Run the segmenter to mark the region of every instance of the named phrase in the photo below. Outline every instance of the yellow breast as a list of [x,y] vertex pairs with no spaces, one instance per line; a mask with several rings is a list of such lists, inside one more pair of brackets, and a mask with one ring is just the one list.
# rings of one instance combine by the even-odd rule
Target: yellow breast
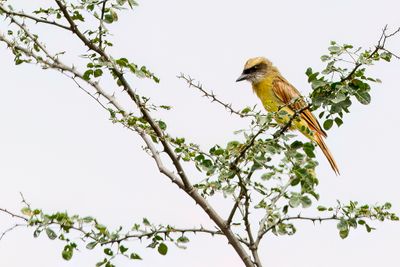
[[[275,120],[280,124],[286,124],[290,120],[294,113],[292,109],[285,105],[276,95],[273,90],[274,75],[271,75],[260,82],[252,84],[254,91],[260,99],[265,109],[269,112],[278,112],[275,116]],[[291,128],[303,129],[308,129],[307,123],[302,119],[299,118],[292,122]],[[306,132],[301,131],[307,136],[309,136],[308,131]]]
[[254,91],[260,99],[265,109],[270,112],[277,112],[279,108],[283,106],[283,102],[276,96],[273,90],[273,82],[274,78],[272,75],[257,83],[253,83],[252,86]]

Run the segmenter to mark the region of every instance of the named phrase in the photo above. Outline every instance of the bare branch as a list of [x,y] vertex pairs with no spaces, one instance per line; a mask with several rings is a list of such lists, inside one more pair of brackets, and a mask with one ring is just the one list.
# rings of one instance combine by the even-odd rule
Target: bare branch
[[61,24],[54,21],[51,21],[26,14],[22,12],[15,12],[7,9],[2,5],[0,3],[0,11],[4,12],[6,14],[10,17],[14,16],[31,20],[37,23],[47,24],[61,28],[68,31],[72,30],[70,28],[66,26]]
[[215,102],[221,105],[232,114],[235,114],[241,117],[252,117],[255,115],[253,114],[245,114],[232,108],[232,104],[228,104],[217,98],[215,94],[211,92],[206,91],[200,83],[201,82],[197,82],[189,76],[187,76],[182,73],[176,78],[182,79],[187,83],[189,87],[192,87],[197,89],[201,92],[202,92],[204,97],[211,99],[211,102]]
[[265,229],[265,233],[269,232],[271,230],[278,225],[283,222],[293,220],[301,220],[310,221],[314,223],[316,222],[320,222],[334,220],[341,220],[335,215],[333,215],[329,217],[306,217],[299,215],[297,216],[287,217],[279,220],[274,224]]
[[11,227],[2,232],[0,236],[0,242],[4,237],[4,236],[15,229],[19,227],[25,227],[28,225],[24,224],[16,224]]
[[226,221],[226,224],[230,226],[234,217],[235,214],[237,210],[244,193],[243,189],[241,188],[239,195],[237,198],[235,196],[235,202],[228,217]]
[[[366,59],[370,59],[372,58],[381,50],[388,52],[398,58],[398,57],[391,52],[389,51],[385,48],[386,42],[387,40],[400,32],[400,27],[391,33],[387,35],[387,24],[383,29],[381,35],[375,48],[373,51]],[[347,76],[343,77],[340,82],[343,82],[348,80],[351,79],[356,72],[364,63],[360,62],[357,62],[354,67]]]
[[9,211],[7,209],[1,208],[0,207],[0,212],[2,212],[8,214],[9,216],[17,218],[25,221],[26,222],[29,220],[23,216],[17,214]]

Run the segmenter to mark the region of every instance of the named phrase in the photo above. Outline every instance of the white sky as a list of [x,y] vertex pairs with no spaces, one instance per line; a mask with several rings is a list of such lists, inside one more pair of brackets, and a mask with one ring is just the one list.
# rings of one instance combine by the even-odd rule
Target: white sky
[[[155,103],[174,105],[174,110],[161,114],[173,133],[178,133],[206,147],[216,143],[223,143],[233,138],[232,131],[245,126],[246,122],[231,116],[219,107],[210,103],[175,77],[181,71],[200,80],[206,88],[212,89],[218,96],[237,107],[258,104],[258,100],[252,92],[248,83],[234,83],[248,57],[266,55],[297,88],[306,94],[310,91],[304,72],[308,66],[321,67],[319,57],[325,52],[330,39],[367,47],[375,44],[384,25],[400,26],[400,2],[393,0],[365,1],[249,1],[245,4],[241,1],[150,1],[139,1],[140,7],[120,17],[120,24],[114,27],[115,53],[132,59],[139,64],[145,64],[161,78],[161,85],[156,85],[148,81],[134,81],[139,92],[151,96]],[[41,70],[34,66],[14,66],[9,52],[2,43],[0,47],[1,96],[0,101],[1,126],[0,137],[0,175],[2,182],[0,189],[0,206],[16,211],[21,208],[19,192],[23,192],[29,203],[46,211],[67,211],[96,217],[105,224],[130,226],[144,217],[158,223],[168,223],[178,226],[210,225],[208,217],[182,192],[156,171],[154,163],[141,149],[141,140],[124,129],[109,122],[107,114],[63,76],[55,72]],[[400,145],[398,139],[399,130],[398,103],[400,92],[398,88],[400,61],[389,64],[382,63],[370,69],[384,82],[373,87],[371,106],[354,105],[343,126],[330,131],[328,142],[342,173],[340,177],[335,176],[321,153],[319,169],[321,204],[334,205],[335,200],[358,200],[364,203],[393,202],[395,211],[400,212],[399,178],[398,170]],[[297,235],[290,237],[267,237],[261,249],[261,255],[265,266],[331,267],[341,265],[352,266],[392,266],[398,262],[399,223],[375,223],[378,230],[368,235],[362,228],[351,232],[348,239],[340,240],[334,223],[313,226],[310,222],[299,225]],[[21,229],[11,233],[0,242],[0,266],[93,266],[100,254],[81,250],[70,263],[61,259],[62,243],[44,238],[34,239],[31,231]],[[120,266],[241,266],[241,261],[224,239],[194,236],[186,251],[171,247],[168,256],[159,256],[157,252],[131,244],[146,259],[142,262],[118,261]],[[69,35],[57,34],[47,29],[41,33],[51,48],[59,47],[66,49],[78,47]],[[390,42],[389,47],[400,53],[400,37]],[[1,215],[0,231],[11,225],[11,221]],[[0,25],[2,32],[9,23],[3,21]]]

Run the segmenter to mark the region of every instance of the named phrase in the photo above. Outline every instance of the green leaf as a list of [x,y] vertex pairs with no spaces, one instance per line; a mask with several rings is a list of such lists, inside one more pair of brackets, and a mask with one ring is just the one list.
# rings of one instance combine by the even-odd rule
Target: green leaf
[[122,245],[120,245],[119,249],[122,254],[124,254],[127,250],[128,252],[128,248],[127,248]]
[[128,2],[131,8],[133,8],[133,6],[138,6],[138,3],[134,0],[128,0]]
[[337,225],[337,227],[340,231],[345,230],[349,229],[348,228],[348,224],[346,220],[342,219],[341,219]]
[[338,93],[335,97],[335,98],[331,100],[332,102],[336,104],[341,102],[347,99],[347,96],[346,95],[342,93]]
[[302,196],[301,199],[301,204],[303,208],[307,208],[311,206],[312,204],[312,203],[311,199],[307,196]]
[[300,178],[296,177],[297,178],[292,179],[290,184],[291,186],[295,186],[300,183]]
[[95,246],[99,243],[97,241],[93,241],[93,242],[88,243],[86,246],[87,249],[91,250],[95,248]]
[[46,228],[46,233],[49,239],[53,240],[57,238],[57,234],[50,228]]
[[358,101],[362,104],[366,105],[370,103],[371,99],[371,98],[370,94],[366,91],[362,90],[363,91],[357,91],[355,95]]
[[177,240],[177,242],[182,243],[188,243],[189,241],[189,239],[187,237],[183,236],[179,237]]
[[128,59],[124,58],[119,58],[121,59],[118,59],[114,62],[117,62],[115,63],[122,67],[126,67],[130,64],[129,63]]
[[275,173],[273,172],[268,172],[270,173],[266,173],[262,174],[261,179],[265,181],[269,180],[270,179],[274,176]]
[[327,210],[327,208],[323,206],[318,206],[317,209],[319,211],[323,211]]
[[28,216],[32,216],[32,212],[30,208],[29,207],[25,207],[21,209],[21,213],[24,215]]
[[105,226],[101,224],[96,223],[95,226],[95,228],[99,230],[101,233],[105,233],[107,229],[106,226]]
[[246,114],[250,112],[251,110],[251,108],[249,107],[247,107],[243,109],[240,113],[242,114]]
[[143,224],[147,226],[150,226],[151,225],[148,219],[147,218],[143,218]]
[[88,216],[86,217],[85,217],[81,220],[85,223],[89,223],[95,220],[93,219],[95,218]]
[[113,252],[110,248],[105,248],[104,251],[105,254],[109,256],[113,256],[114,253]]
[[289,201],[289,205],[293,208],[295,208],[299,206],[301,202],[301,196],[299,194],[295,193],[293,193]]
[[322,57],[320,58],[322,62],[324,62],[330,59],[330,56],[326,55],[322,55],[324,56],[320,56]]
[[78,11],[74,11],[73,15],[71,16],[72,20],[78,20],[84,22],[84,18]]
[[341,48],[338,46],[332,45],[334,46],[331,46],[327,49],[332,53],[330,54],[335,54],[341,51]]
[[102,266],[103,265],[109,261],[105,258],[103,261],[99,262],[97,262],[95,266],[98,267]]
[[157,77],[153,75],[152,74],[152,78],[154,82],[159,83],[160,81],[161,80]]
[[303,146],[303,143],[301,141],[297,141],[297,140],[295,141],[289,146],[293,149],[297,149]]
[[383,52],[380,54],[380,58],[381,58],[386,61],[389,62],[390,62],[392,55],[392,54],[387,52]]
[[303,148],[303,149],[307,156],[311,158],[315,158],[314,147],[315,146],[311,143],[304,143]]
[[342,239],[344,239],[348,237],[349,231],[348,229],[344,230],[339,231],[339,234]]
[[164,244],[166,243],[160,243],[158,247],[158,252],[162,255],[166,255],[168,251],[168,249],[167,245]]
[[112,22],[118,21],[118,16],[114,9],[110,9],[109,12],[110,13],[105,14],[104,19],[105,22],[109,24],[114,23]]
[[41,232],[41,230],[40,229],[36,229],[33,234],[33,235],[35,238],[39,237],[39,236]]
[[159,126],[162,130],[166,130],[167,128],[167,127],[166,123],[160,120],[161,121],[158,121]]
[[130,254],[130,259],[137,260],[142,260],[142,259],[139,254],[133,253]]
[[332,119],[328,119],[323,123],[323,127],[325,130],[329,130],[333,125],[333,121]]
[[63,259],[68,261],[72,258],[73,254],[73,246],[69,244],[65,246],[62,252],[62,257]]
[[101,69],[96,69],[94,72],[94,77],[97,77],[95,78],[102,76],[103,72]]
[[374,230],[376,229],[371,227],[367,224],[365,224],[366,229],[369,234],[372,230]]
[[343,123],[342,118],[341,120],[338,116],[337,118],[334,119],[336,120],[334,120],[338,127],[340,127]]
[[94,71],[90,69],[86,71],[85,71],[83,75],[83,79],[87,81],[90,80],[90,76],[93,75]]

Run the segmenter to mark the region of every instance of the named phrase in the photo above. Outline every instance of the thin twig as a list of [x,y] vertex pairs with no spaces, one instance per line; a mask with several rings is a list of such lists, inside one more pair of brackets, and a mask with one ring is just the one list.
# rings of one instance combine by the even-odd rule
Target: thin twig
[[212,91],[210,92],[206,91],[200,83],[201,82],[197,82],[192,78],[181,73],[181,74],[177,76],[178,79],[182,79],[187,83],[189,87],[192,87],[198,89],[203,95],[203,96],[208,98],[212,101],[210,102],[215,102],[221,105],[222,106],[232,114],[235,114],[241,117],[254,117],[254,114],[243,113],[239,111],[232,108],[232,104],[230,104],[226,103],[218,98],[217,97]]
[[15,217],[16,218],[21,219],[27,222],[28,220],[28,219],[22,216],[15,213],[11,212],[6,209],[2,208],[0,208],[0,212],[6,213],[7,214],[11,216],[11,217]]
[[183,234],[188,233],[205,233],[213,235],[225,235],[219,230],[214,230],[206,229],[202,227],[198,228],[190,228],[186,229],[174,228],[163,230],[155,230],[138,234],[128,234],[118,239],[106,241],[107,242],[101,242],[102,245],[110,244],[115,243],[120,243],[120,242],[132,239],[139,239],[148,238],[153,236],[157,234],[162,234],[181,233]]
[[68,31],[72,30],[70,28],[66,26],[61,24],[54,21],[51,21],[26,14],[22,12],[15,12],[7,9],[2,5],[0,3],[0,10],[9,16],[14,16],[28,19],[33,21],[37,23],[47,24],[61,28]]
[[22,226],[26,227],[28,225],[24,224],[16,224],[11,227],[2,232],[0,236],[0,242],[4,237],[4,236],[15,229],[19,227],[24,227]]
[[341,220],[335,215],[333,215],[329,217],[306,217],[299,215],[297,216],[287,217],[279,220],[274,224],[265,229],[265,233],[268,232],[283,222],[293,220],[303,220],[310,221],[314,223],[316,222],[320,222],[332,220]]
[[228,217],[226,221],[226,224],[230,226],[234,217],[235,214],[237,210],[244,193],[243,189],[241,186],[240,189],[241,187],[239,195],[236,199],[236,197],[234,197],[235,201],[233,206]]
[[[381,35],[375,48],[371,54],[366,58],[367,60],[373,58],[378,52],[384,48],[387,40],[388,39],[400,32],[400,27],[394,31],[392,33],[388,34],[387,33],[388,26],[386,25],[383,29]],[[353,76],[356,72],[364,63],[360,62],[357,62],[354,67],[347,76],[343,77],[340,81],[341,82],[347,81],[353,77]],[[385,49],[386,53],[388,51]],[[390,52],[389,52],[389,53],[394,54]]]
[[101,13],[99,24],[99,48],[102,49],[102,43],[103,27],[103,23],[105,12],[107,0],[104,0],[102,4]]

